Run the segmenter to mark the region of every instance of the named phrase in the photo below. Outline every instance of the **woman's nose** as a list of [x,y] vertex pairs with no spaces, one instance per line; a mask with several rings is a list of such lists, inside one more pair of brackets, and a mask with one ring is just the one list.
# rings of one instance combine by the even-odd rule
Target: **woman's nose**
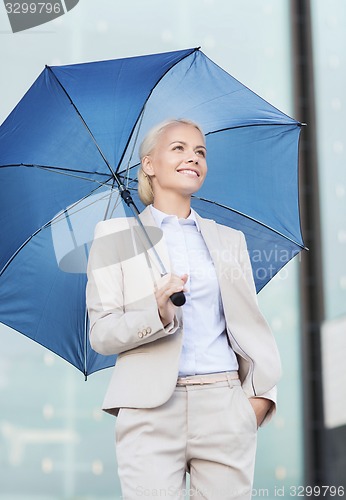
[[194,152],[193,152],[187,157],[186,162],[187,163],[193,163],[198,164],[199,160],[198,155]]

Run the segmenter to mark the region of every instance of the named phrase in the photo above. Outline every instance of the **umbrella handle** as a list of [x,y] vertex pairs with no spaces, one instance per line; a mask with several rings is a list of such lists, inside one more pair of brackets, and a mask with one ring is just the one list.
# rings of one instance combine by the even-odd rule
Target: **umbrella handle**
[[170,298],[174,305],[179,307],[185,304],[186,300],[186,298],[183,292],[181,290],[180,292],[176,292],[171,295]]

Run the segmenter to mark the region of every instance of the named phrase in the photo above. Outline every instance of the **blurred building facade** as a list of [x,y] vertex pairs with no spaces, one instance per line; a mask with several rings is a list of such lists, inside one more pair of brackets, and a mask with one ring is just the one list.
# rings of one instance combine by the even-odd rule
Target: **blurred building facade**
[[[260,430],[253,496],[273,499],[277,497],[310,496],[305,488],[311,486],[346,487],[346,258],[346,175],[344,122],[346,118],[346,103],[342,92],[346,79],[345,51],[346,41],[346,5],[344,0],[279,0],[130,0],[121,4],[117,2],[84,0],[67,15],[33,32],[13,35],[9,30],[5,12],[0,12],[0,57],[10,82],[19,82],[12,90],[2,87],[8,98],[0,105],[0,122],[5,118],[45,64],[62,64],[167,51],[201,45],[204,52],[227,71],[284,112],[306,123],[301,138],[301,198],[304,238],[311,251],[288,264],[259,295],[261,307],[275,334],[283,360],[283,377],[280,383],[278,412],[270,425]],[[0,325],[0,500],[121,499],[114,448],[114,419],[99,410],[111,372],[107,371],[92,375],[85,384],[83,376],[57,357],[20,335]],[[324,498],[338,496],[330,488]]]

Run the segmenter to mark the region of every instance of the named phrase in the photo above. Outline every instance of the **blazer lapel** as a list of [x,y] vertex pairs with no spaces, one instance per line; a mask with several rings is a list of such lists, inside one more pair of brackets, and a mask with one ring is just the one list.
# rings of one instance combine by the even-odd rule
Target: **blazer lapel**
[[223,248],[222,245],[215,221],[209,219],[205,219],[196,214],[196,215],[203,238],[209,251],[214,264],[219,281],[220,289],[221,287],[221,279],[224,274],[225,270],[226,263],[222,259],[222,252]]
[[221,293],[225,317],[228,324],[230,326],[234,317],[234,309],[239,300],[239,297],[248,293],[248,287],[246,281],[236,257],[233,252],[231,242],[225,244],[220,236],[216,223],[212,220],[204,219],[198,216],[198,220],[204,240],[207,246],[215,266]]

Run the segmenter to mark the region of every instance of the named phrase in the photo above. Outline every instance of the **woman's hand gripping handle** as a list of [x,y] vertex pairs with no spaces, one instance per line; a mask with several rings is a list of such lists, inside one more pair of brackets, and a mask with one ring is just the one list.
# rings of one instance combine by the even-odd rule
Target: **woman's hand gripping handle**
[[188,279],[188,275],[186,274],[179,276],[172,274],[166,274],[162,279],[161,286],[158,287],[155,293],[156,301],[157,301],[159,314],[162,322],[165,326],[172,322],[174,317],[175,306],[182,306],[185,302],[185,296],[183,292],[186,292],[185,285]]

